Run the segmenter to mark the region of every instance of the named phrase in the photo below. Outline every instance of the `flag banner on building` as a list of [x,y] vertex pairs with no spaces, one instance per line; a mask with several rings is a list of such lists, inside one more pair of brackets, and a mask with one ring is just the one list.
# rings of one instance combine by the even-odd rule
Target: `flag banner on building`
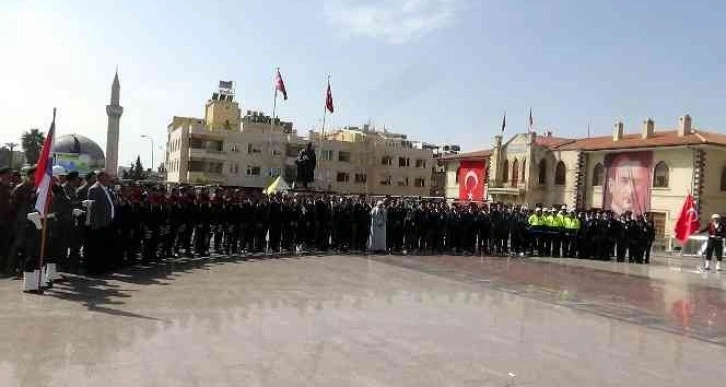
[[469,200],[480,201],[484,200],[486,192],[486,166],[484,161],[461,161],[458,171],[459,196],[459,200]]
[[285,102],[288,98],[286,90],[285,85],[280,72],[277,68],[275,79],[275,88],[276,92],[278,92],[282,93],[284,101],[285,99]]
[[328,81],[326,97],[326,108],[330,113],[334,113],[334,109],[333,98],[330,85],[330,82]]
[[54,109],[53,119],[43,145],[38,161],[35,176],[35,186],[37,189],[37,196],[35,208],[43,217],[46,213],[48,208],[50,191],[50,187],[52,183],[52,168],[53,164],[51,152],[54,146],[55,118],[55,111]]
[[234,89],[233,88],[233,81],[219,81],[219,89],[230,90]]
[[506,125],[506,112],[503,117],[503,119],[501,129],[501,133],[504,133]]
[[693,234],[698,232],[700,227],[699,215],[697,211],[693,197],[689,194],[686,198],[683,205],[678,219],[675,226],[675,237],[678,243],[682,245],[686,243],[689,237]]
[[651,174],[653,154],[650,150],[641,152],[630,152],[607,154],[604,160],[606,171],[606,178],[603,196],[603,208],[620,214],[630,211],[636,214],[644,214],[650,208],[652,178]]

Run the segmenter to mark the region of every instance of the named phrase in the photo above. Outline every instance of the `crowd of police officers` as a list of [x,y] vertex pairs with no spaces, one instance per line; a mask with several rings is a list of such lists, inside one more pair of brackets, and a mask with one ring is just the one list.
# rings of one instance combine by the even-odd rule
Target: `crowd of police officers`
[[[305,193],[268,195],[229,188],[119,184],[107,188],[114,206],[111,234],[102,257],[84,257],[84,251],[88,251],[89,224],[82,204],[87,198],[89,187],[98,184],[94,172],[82,177],[75,172],[59,172],[53,188],[52,219],[48,219],[48,251],[61,270],[78,271],[95,260],[93,274],[111,271],[124,266],[183,256],[270,254],[297,254],[303,252],[362,252],[366,250],[370,226],[371,203],[378,198]],[[394,254],[475,254],[581,258],[649,263],[650,250],[655,234],[653,223],[647,217],[626,213],[618,217],[607,211],[578,211],[561,207],[537,207],[533,209],[502,204],[448,203],[444,200],[399,198],[385,198],[387,252]],[[0,172],[0,226],[5,237],[0,242],[1,269],[10,275],[22,269],[37,251],[31,244],[38,244],[37,231],[29,223],[25,215],[34,211],[35,195],[31,169],[21,182],[6,169]]]

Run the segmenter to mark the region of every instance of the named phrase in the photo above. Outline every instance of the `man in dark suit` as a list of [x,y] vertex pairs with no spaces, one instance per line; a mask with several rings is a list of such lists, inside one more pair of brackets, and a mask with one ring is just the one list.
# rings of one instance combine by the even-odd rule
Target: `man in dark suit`
[[98,172],[96,183],[88,189],[88,200],[92,201],[89,208],[91,212],[90,217],[90,225],[89,234],[87,240],[88,253],[84,257],[86,262],[88,274],[94,275],[103,273],[106,267],[107,262],[103,262],[103,257],[107,256],[112,247],[113,242],[111,225],[115,216],[115,209],[110,185],[111,183],[111,177],[105,172]]
[[[70,252],[69,256],[72,262],[76,262],[80,261],[80,251],[85,245],[87,228],[88,228],[83,220],[79,220],[76,225],[73,239],[71,242]],[[80,187],[75,188],[75,200],[79,203],[88,199],[88,191],[91,186],[95,184],[96,180],[96,174],[93,172],[89,172],[84,176],[83,183]]]

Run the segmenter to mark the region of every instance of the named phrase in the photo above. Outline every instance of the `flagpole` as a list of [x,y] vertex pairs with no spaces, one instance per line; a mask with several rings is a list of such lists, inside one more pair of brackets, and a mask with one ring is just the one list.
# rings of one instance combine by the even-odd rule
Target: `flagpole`
[[[270,131],[268,137],[268,146],[270,146],[272,141],[271,140],[272,134],[274,130],[274,126],[276,111],[276,103],[278,91],[277,89],[277,85],[275,85],[274,90],[273,106],[271,119],[270,124]],[[275,77],[279,70],[279,66],[276,70]]]
[[[41,290],[41,286],[43,275],[43,265],[47,233],[47,219],[49,211],[49,206],[51,195],[46,195],[44,210],[45,208],[45,214],[43,214],[41,221],[42,221],[41,240],[40,251],[38,259],[39,276],[38,277],[38,290]],[[54,106],[53,110],[53,114],[52,123],[55,124],[56,114],[56,109]]]
[[[323,138],[325,134],[325,128],[327,112],[327,88],[326,90],[326,104],[324,104],[324,113],[322,121],[322,125],[321,129],[320,140],[319,148],[320,148],[321,161],[324,160],[323,153]],[[329,88],[330,79],[330,75],[328,75],[327,80],[327,84]]]

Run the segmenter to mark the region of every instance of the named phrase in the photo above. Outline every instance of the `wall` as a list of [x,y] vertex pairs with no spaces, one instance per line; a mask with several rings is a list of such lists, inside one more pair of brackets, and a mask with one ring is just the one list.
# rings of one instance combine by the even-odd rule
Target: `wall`
[[445,163],[445,177],[446,181],[445,190],[445,195],[447,199],[458,199],[459,195],[459,185],[457,181],[457,177],[458,171],[460,164],[459,160],[446,160]]
[[701,199],[701,212],[700,212],[702,224],[710,220],[710,215],[714,213],[724,214],[726,211],[726,192],[721,191],[721,175],[723,168],[726,168],[726,149],[713,147],[714,148],[707,148],[705,157],[703,193]]

